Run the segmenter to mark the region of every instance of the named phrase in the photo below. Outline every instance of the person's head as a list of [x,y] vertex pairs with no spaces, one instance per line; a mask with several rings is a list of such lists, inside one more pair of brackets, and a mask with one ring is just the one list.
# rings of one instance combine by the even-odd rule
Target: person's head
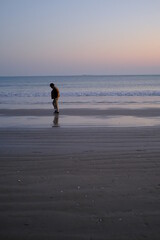
[[53,88],[54,88],[54,84],[52,83],[50,83],[50,87]]

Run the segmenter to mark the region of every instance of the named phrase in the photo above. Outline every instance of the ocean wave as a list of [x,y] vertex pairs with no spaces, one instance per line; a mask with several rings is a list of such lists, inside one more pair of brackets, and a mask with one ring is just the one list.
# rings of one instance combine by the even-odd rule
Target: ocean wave
[[119,96],[117,97],[124,96],[160,96],[160,91],[156,91],[146,90],[148,91],[144,90],[146,91],[104,91],[94,92],[95,91],[86,92],[88,91],[84,92],[70,92],[62,94],[62,95],[67,96],[71,96],[76,97],[87,96],[85,97],[89,96],[93,97],[95,96],[99,97],[98,96],[102,97],[109,96]]
[[[117,97],[126,96],[148,96],[160,96],[160,91],[152,90],[147,90],[143,91],[89,91],[71,92],[61,92],[61,97],[97,97],[114,96],[119,96]],[[11,92],[0,92],[0,98],[14,98],[12,97],[19,98],[28,98],[32,97],[36,98],[41,97],[50,97],[50,92]]]

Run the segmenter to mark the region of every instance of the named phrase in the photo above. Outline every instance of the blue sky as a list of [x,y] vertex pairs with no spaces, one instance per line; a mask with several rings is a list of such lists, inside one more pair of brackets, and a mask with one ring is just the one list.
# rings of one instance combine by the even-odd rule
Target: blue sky
[[1,34],[0,43],[0,76],[25,75],[59,75],[82,74],[160,74],[160,33],[159,29],[160,23],[160,0],[60,0],[0,0],[0,30]]

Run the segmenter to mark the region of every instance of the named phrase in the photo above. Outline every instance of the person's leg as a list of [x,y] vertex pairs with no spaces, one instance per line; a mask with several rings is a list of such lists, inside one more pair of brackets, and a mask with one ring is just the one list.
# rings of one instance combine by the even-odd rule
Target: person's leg
[[55,108],[57,112],[59,112],[58,99],[57,97],[55,100]]
[[55,110],[55,98],[52,103]]
[[55,112],[59,112],[58,102],[58,98],[57,98],[53,100],[53,104],[55,111]]

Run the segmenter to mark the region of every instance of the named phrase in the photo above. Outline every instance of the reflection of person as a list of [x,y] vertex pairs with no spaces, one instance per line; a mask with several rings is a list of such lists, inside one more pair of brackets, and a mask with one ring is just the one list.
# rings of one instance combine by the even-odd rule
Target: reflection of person
[[58,127],[59,125],[59,114],[55,114],[54,117],[53,123],[53,127]]
[[60,96],[59,89],[56,87],[55,86],[52,82],[50,85],[51,89],[52,87],[51,95],[51,99],[53,99],[53,103],[52,103],[55,110],[55,113],[59,113],[58,100],[58,99]]

